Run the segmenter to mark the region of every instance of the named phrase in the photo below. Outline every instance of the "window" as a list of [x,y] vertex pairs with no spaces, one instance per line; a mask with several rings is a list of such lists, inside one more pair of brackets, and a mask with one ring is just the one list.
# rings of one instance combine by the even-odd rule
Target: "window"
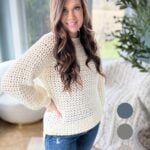
[[43,34],[48,32],[50,31],[49,14],[49,0],[25,0],[26,19],[27,27],[27,36],[29,44],[29,46],[30,46],[40,38]]
[[[40,1],[34,0],[12,0],[14,1],[8,0],[0,1],[0,11],[3,11],[0,14],[0,39],[3,39],[0,46],[1,48],[1,55],[3,61],[19,57],[21,55],[45,33],[50,32],[49,11],[49,0]],[[111,33],[113,30],[121,28],[121,25],[115,24],[114,16],[122,16],[125,14],[117,8],[115,4],[115,0],[108,0],[110,1],[102,0],[89,0],[90,7],[92,13],[93,27],[96,33],[96,37],[98,42],[98,45],[101,50],[102,58],[118,58],[117,51],[114,45],[118,42],[115,38],[113,41],[106,42],[106,34]]]
[[23,53],[34,43],[45,33],[49,32],[49,0],[40,1],[34,0],[7,0],[3,1],[4,0],[0,1],[0,39],[2,40],[0,44],[1,61],[4,61],[17,58],[18,57]]
[[117,29],[121,29],[121,25],[115,23],[114,16],[116,16],[120,17],[124,15],[124,12],[120,10],[119,9],[115,4],[115,1],[113,0],[105,1],[107,0],[93,0],[92,18],[93,22],[93,28],[96,33],[96,37],[98,44],[99,49],[101,50],[101,54],[102,58],[119,58],[119,56],[116,49],[115,44],[117,44],[118,41],[115,39],[111,41],[107,41],[105,40],[109,38],[105,35],[112,33],[111,32]]

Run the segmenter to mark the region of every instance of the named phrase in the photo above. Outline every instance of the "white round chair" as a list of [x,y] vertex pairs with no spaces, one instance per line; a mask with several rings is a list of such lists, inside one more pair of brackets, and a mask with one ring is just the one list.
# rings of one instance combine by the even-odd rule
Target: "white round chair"
[[[6,121],[11,123],[24,124],[32,123],[37,121],[43,118],[43,113],[44,115],[45,108],[39,109],[41,110],[32,110],[19,103],[17,99],[11,96],[1,93],[0,94],[0,118]],[[7,61],[0,64],[0,82],[2,77],[5,72],[9,67],[15,60],[9,60],[11,61]]]

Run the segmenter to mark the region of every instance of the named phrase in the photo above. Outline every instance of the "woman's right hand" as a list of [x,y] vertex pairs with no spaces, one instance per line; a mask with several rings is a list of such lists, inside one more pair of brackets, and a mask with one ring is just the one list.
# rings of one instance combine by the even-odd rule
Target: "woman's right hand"
[[51,101],[46,107],[46,111],[48,112],[52,112],[56,113],[58,117],[62,117],[61,113],[60,113],[55,104],[52,99]]

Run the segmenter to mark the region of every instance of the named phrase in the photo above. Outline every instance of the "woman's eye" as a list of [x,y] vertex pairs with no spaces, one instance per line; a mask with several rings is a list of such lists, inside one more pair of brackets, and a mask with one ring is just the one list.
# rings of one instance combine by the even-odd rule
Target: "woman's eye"
[[65,9],[63,9],[63,13],[67,13],[67,10]]
[[80,6],[78,6],[74,8],[76,9],[74,10],[80,10]]

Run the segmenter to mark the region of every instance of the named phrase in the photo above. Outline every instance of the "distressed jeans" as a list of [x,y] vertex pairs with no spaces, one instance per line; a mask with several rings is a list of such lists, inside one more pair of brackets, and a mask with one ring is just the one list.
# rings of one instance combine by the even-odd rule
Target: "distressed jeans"
[[60,136],[50,135],[46,135],[45,138],[45,150],[91,150],[92,146],[97,134],[99,126],[99,124],[96,125],[96,126],[86,132],[78,134],[70,135]]

